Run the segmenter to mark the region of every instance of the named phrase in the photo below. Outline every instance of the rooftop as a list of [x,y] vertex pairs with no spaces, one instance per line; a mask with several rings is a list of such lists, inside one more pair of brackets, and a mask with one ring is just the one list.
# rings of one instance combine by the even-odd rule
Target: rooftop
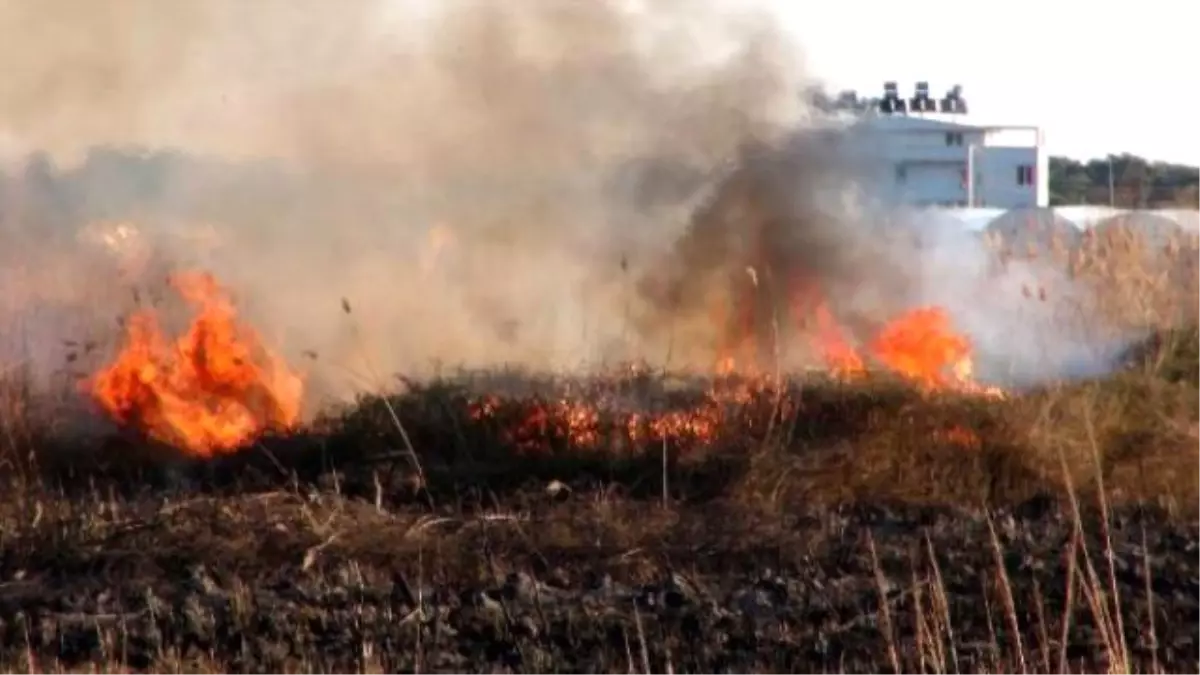
[[1036,128],[1036,125],[982,115],[970,109],[961,85],[953,85],[940,99],[931,96],[928,82],[916,82],[911,96],[901,96],[895,81],[884,82],[883,92],[881,96],[864,97],[854,90],[847,90],[832,96],[821,90],[810,90],[807,97],[815,108],[847,124],[864,121],[872,125],[902,124],[909,128],[918,128],[927,124],[930,129],[943,129],[949,126],[979,128]]

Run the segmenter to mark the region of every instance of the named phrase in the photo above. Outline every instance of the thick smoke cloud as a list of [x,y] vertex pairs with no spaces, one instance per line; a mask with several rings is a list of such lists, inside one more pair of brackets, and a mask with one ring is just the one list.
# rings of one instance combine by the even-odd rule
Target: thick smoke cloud
[[[768,20],[742,3],[574,1],[413,3],[310,0],[184,3],[126,0],[100,4],[47,0],[0,5],[0,47],[12,68],[0,84],[0,151],[10,157],[0,198],[3,363],[30,369],[39,385],[60,392],[112,350],[121,317],[138,304],[154,303],[179,318],[162,283],[171,269],[204,266],[232,288],[254,326],[308,372],[313,405],[388,383],[391,373],[424,374],[440,366],[512,364],[558,370],[629,357],[704,369],[748,324],[760,350],[793,365],[807,360],[790,307],[799,288],[818,288],[853,335],[863,337],[900,309],[936,301],[1012,373],[1045,378],[1080,346],[1058,332],[1043,309],[1027,310],[1020,289],[1044,281],[1042,271],[1023,270],[996,283],[979,240],[906,226],[874,205],[851,146],[857,131],[814,131],[799,96],[808,83],[800,52]],[[746,308],[749,321],[718,312]],[[1019,330],[1006,318],[1024,311]]]
[[[6,357],[54,373],[66,351],[62,339],[113,341],[117,319],[134,303],[165,296],[159,281],[168,269],[202,263],[233,288],[263,334],[285,345],[289,356],[317,353],[307,364],[315,389],[345,393],[380,375],[446,365],[510,362],[554,369],[631,354],[634,283],[686,226],[688,213],[729,158],[748,142],[770,143],[799,120],[802,58],[763,15],[734,4],[578,2],[501,3],[464,1],[417,7],[377,2],[166,3],[132,0],[96,5],[54,1],[4,4],[0,11],[0,37],[14,74],[0,83],[0,137],[11,158],[45,152],[37,161],[10,164],[2,206],[11,326]],[[105,248],[120,239],[120,255]]]

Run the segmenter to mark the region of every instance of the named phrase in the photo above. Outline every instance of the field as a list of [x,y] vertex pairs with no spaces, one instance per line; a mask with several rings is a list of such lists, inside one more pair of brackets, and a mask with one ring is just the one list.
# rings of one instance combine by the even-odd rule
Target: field
[[1200,480],[1196,242],[1174,242],[1151,257],[1130,235],[1085,240],[1081,248],[1007,254],[1050,256],[1103,299],[1088,316],[1109,327],[1146,329],[1104,376],[1034,386],[995,397],[955,390],[929,391],[893,374],[873,373],[848,381],[827,374],[691,376],[632,365],[586,379],[497,370],[398,385],[395,394],[369,395],[294,432],[268,435],[211,459],[191,459],[130,429],[84,447],[60,433],[53,413],[12,375],[4,390],[3,497],[0,504],[0,669],[16,671],[556,671],[889,671],[1188,672],[1200,666]]

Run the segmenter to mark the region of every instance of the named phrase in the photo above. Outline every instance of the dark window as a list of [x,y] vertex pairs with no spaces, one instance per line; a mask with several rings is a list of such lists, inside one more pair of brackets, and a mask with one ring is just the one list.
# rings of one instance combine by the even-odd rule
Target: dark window
[[960,132],[947,132],[945,135],[945,141],[947,146],[963,146],[963,134]]
[[1034,167],[1031,165],[1019,165],[1017,168],[1017,184],[1020,186],[1028,186],[1034,184]]

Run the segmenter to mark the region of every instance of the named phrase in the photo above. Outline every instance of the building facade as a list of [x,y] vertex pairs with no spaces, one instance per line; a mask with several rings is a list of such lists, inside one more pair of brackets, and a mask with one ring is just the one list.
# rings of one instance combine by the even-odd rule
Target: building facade
[[1041,130],[1033,126],[987,124],[969,112],[958,86],[941,99],[930,98],[926,83],[919,83],[912,98],[900,98],[893,83],[886,83],[883,97],[860,101],[853,92],[845,92],[833,105],[839,112],[850,113],[854,156],[878,196],[888,201],[921,207],[999,208],[1003,209],[1045,207],[1049,204],[1049,170]]

